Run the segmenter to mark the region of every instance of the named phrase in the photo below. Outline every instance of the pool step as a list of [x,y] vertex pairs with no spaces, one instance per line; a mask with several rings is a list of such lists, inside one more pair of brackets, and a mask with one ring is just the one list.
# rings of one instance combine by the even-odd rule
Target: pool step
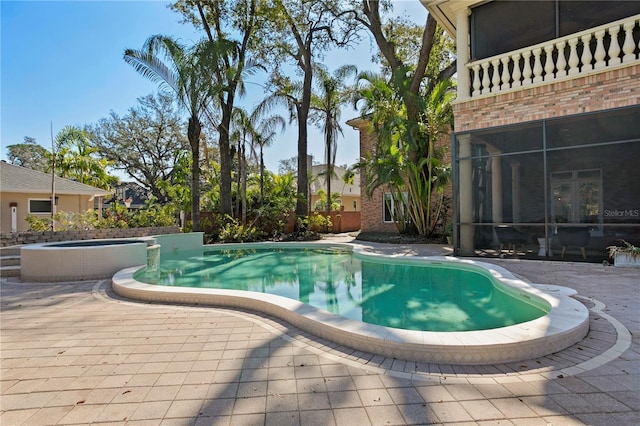
[[10,247],[6,247],[0,248],[0,277],[13,277],[20,276],[21,271],[20,252],[20,246],[12,246]]

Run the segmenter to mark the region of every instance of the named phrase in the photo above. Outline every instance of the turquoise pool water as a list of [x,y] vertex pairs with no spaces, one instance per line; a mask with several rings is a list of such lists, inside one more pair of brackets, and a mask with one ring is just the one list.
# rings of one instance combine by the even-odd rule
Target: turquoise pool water
[[533,320],[546,314],[550,308],[542,301],[534,301],[530,296],[507,290],[487,274],[468,268],[440,263],[410,263],[387,258],[378,260],[355,255],[346,250],[336,249],[251,249],[209,250],[194,252],[177,253],[162,258],[158,269],[142,269],[134,275],[135,279],[145,283],[172,286],[243,290],[274,294],[300,301],[332,313],[368,323],[403,329],[427,331],[466,331],[498,328]]

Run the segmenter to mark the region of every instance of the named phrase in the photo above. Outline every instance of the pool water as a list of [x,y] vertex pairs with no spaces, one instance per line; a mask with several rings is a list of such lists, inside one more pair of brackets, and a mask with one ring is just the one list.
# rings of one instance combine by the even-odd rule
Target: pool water
[[336,249],[244,249],[216,250],[179,253],[163,258],[158,269],[142,269],[133,276],[138,281],[166,286],[195,287],[240,290],[268,293],[290,298],[351,319],[373,324],[403,329],[427,331],[466,331],[499,328],[532,320],[545,315],[550,308],[542,301],[533,301],[531,296],[509,291],[487,274],[466,267],[432,263],[403,262],[387,258],[380,260],[360,257],[346,250]]

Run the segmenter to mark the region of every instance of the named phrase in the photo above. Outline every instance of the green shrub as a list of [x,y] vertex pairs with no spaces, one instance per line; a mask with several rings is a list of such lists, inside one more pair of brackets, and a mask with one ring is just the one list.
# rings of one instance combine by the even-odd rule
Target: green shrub
[[243,225],[238,220],[227,215],[226,218],[227,222],[223,226],[220,231],[219,240],[223,242],[245,242],[258,241],[263,239],[264,235],[262,231],[253,225]]
[[28,215],[25,219],[29,225],[29,231],[34,232],[41,232],[51,230],[51,218],[47,217],[40,217],[32,215]]

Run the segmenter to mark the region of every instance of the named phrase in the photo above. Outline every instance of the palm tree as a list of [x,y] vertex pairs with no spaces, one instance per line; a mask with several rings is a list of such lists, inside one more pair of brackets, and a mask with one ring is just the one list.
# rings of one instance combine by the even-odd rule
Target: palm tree
[[302,152],[306,156],[307,151],[306,140],[306,113],[303,107],[303,83],[294,81],[287,76],[276,71],[271,75],[269,84],[273,89],[271,93],[264,99],[260,102],[256,108],[255,114],[265,114],[279,107],[285,107],[289,113],[289,123],[298,122],[298,172],[296,177],[298,194],[296,208],[296,215],[304,215],[309,212],[310,197],[308,196],[309,190],[308,174],[305,170],[302,177],[301,163],[307,164],[306,158],[303,162],[299,159]]
[[67,126],[56,135],[54,142],[55,146],[55,172],[61,177],[72,179],[81,183],[104,189],[108,189],[119,180],[115,177],[110,175],[105,171],[110,164],[106,159],[100,159],[94,155],[98,153],[98,149],[92,146],[89,134],[84,130],[77,127]]
[[[272,115],[261,119],[261,115],[254,111],[251,117],[252,123],[254,128],[253,141],[251,145],[252,153],[259,165],[260,175],[260,202],[262,206],[264,202],[264,174],[265,170],[264,157],[264,148],[270,146],[274,140],[277,134],[277,130],[284,131],[286,127],[285,119],[279,115]],[[255,151],[257,147],[258,152]]]
[[[376,188],[383,187],[389,188],[392,194],[390,202],[394,204],[395,221],[400,231],[406,231],[409,223],[414,226],[420,235],[426,235],[434,229],[431,201],[432,194],[443,185],[443,180],[447,175],[447,168],[443,166],[440,153],[436,152],[434,145],[439,136],[452,124],[450,102],[453,96],[451,81],[447,79],[436,84],[426,86],[420,96],[416,97],[409,89],[410,85],[407,70],[401,69],[388,81],[381,76],[372,74],[361,74],[361,79],[367,83],[360,91],[361,98],[365,101],[363,113],[367,114],[372,123],[378,139],[375,156],[364,161],[367,177],[367,193],[370,197]],[[407,112],[407,98],[411,98],[419,110],[418,122],[410,119]]]
[[243,108],[234,108],[232,116],[232,130],[230,134],[230,140],[237,143],[238,167],[238,180],[237,184],[238,190],[238,207],[237,212],[241,214],[241,223],[245,226],[247,215],[247,183],[246,144],[248,140],[252,140],[255,132],[248,114]]
[[192,160],[191,193],[192,225],[193,231],[199,231],[200,189],[199,183],[200,175],[200,137],[203,119],[213,120],[212,106],[217,96],[224,88],[221,83],[212,80],[213,71],[219,63],[221,56],[232,55],[236,48],[235,43],[224,39],[215,41],[203,40],[190,47],[186,47],[170,37],[159,35],[148,37],[141,50],[125,49],[124,60],[143,76],[160,84],[161,89],[174,92],[181,106],[185,109],[189,116],[187,134],[191,149]]
[[353,65],[345,65],[334,71],[333,76],[329,75],[326,71],[320,68],[317,73],[319,77],[319,85],[320,93],[312,97],[312,109],[318,112],[320,116],[317,119],[323,123],[322,127],[325,137],[325,155],[326,165],[325,176],[327,188],[326,201],[327,215],[330,215],[331,208],[332,204],[331,199],[331,179],[335,176],[334,169],[337,146],[337,141],[338,133],[342,133],[342,129],[339,123],[340,117],[341,107],[351,99],[351,93],[343,82],[348,76],[357,74],[357,68]]

